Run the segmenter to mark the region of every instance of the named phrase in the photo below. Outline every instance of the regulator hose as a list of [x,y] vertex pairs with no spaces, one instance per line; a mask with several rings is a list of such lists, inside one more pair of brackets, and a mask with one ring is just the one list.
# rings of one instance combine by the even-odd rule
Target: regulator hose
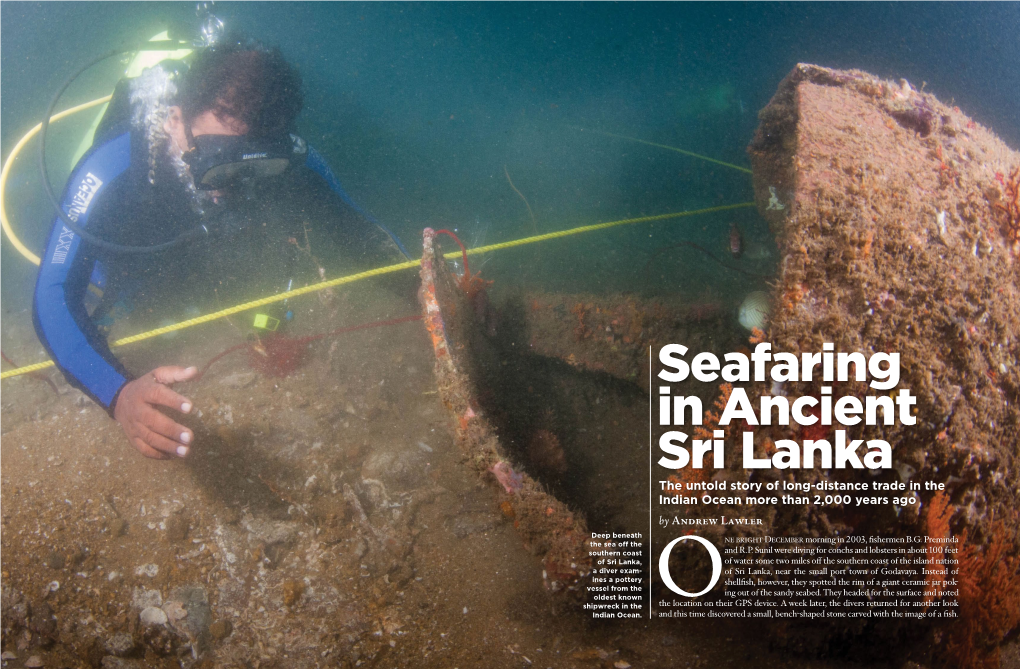
[[119,54],[144,50],[162,50],[166,48],[163,42],[151,42],[131,48],[119,48],[106,53],[86,63],[67,79],[54,96],[41,123],[39,157],[40,168],[44,189],[59,218],[67,228],[92,245],[114,253],[127,254],[143,254],[159,252],[183,243],[191,239],[209,233],[204,225],[183,233],[171,241],[149,246],[130,246],[113,243],[95,236],[87,232],[73,221],[63,209],[52,188],[46,163],[46,138],[50,119],[59,100],[67,88],[85,71],[105,60]]

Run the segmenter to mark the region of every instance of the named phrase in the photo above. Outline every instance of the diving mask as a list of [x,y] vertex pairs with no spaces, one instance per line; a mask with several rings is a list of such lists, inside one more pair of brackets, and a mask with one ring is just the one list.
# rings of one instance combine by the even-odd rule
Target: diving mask
[[182,160],[189,165],[197,190],[220,190],[249,179],[259,179],[277,176],[286,171],[295,157],[304,158],[307,148],[303,140],[293,135],[253,138],[243,135],[200,135],[192,139],[192,149],[182,154]]

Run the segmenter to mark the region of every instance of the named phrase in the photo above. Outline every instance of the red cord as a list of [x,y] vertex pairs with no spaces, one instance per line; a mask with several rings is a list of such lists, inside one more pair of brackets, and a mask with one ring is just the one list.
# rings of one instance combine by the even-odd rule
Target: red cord
[[[298,345],[349,332],[403,323],[421,319],[421,315],[414,315],[346,327],[319,334],[291,340],[294,345]],[[230,347],[210,359],[201,369],[194,380],[199,380],[207,372],[211,365],[227,355],[241,349],[252,346],[247,341]]]
[[380,321],[341,328],[325,333],[303,337],[295,340],[295,343],[305,343],[321,339],[332,336],[360,330],[399,324],[422,319],[422,315],[413,315],[388,320]]
[[459,238],[453,232],[446,229],[436,230],[436,235],[445,234],[452,238],[459,246],[462,252],[462,257],[464,268],[464,277],[470,277],[471,275],[469,269],[466,248]]
[[211,358],[200,370],[194,379],[196,381],[201,379],[211,366],[213,364],[220,359],[237,350],[250,346],[248,342],[243,342],[243,343],[232,346]]

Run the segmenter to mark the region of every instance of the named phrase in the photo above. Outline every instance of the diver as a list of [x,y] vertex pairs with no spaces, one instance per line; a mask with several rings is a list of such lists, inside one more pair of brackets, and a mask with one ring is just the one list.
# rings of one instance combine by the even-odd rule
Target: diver
[[[186,457],[194,438],[193,432],[156,408],[164,407],[187,414],[194,404],[169,386],[196,377],[197,367],[161,366],[141,375],[132,374],[112,353],[98,323],[117,300],[165,306],[202,287],[213,286],[221,298],[231,285],[247,295],[281,291],[290,281],[317,282],[323,274],[307,244],[308,221],[327,221],[326,230],[314,229],[328,240],[318,256],[343,257],[360,270],[403,259],[399,240],[351,201],[320,154],[293,132],[303,102],[300,73],[276,50],[233,34],[196,53],[189,65],[169,59],[118,85],[89,150],[73,170],[60,199],[64,211],[54,222],[39,270],[33,301],[33,323],[41,342],[68,382],[105,408],[137,450],[149,458]],[[99,304],[89,303],[101,292]]]

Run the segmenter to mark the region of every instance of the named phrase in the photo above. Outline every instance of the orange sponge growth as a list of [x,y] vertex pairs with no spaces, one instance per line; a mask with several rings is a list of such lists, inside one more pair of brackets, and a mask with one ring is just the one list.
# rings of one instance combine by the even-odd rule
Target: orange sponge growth
[[996,175],[1005,188],[1004,204],[996,202],[991,206],[1002,215],[1007,241],[1013,246],[1013,251],[1017,252],[1020,245],[1020,167],[1017,167],[1007,179],[1003,178],[1001,174]]
[[733,385],[729,383],[724,383],[720,385],[720,396],[715,400],[714,406],[718,411],[706,411],[703,424],[694,428],[694,437],[697,439],[713,439],[713,431],[719,428],[719,422],[722,413],[728,403],[733,389]]
[[[713,439],[713,431],[719,428],[719,422],[721,414],[729,400],[733,387],[731,383],[723,383],[720,387],[720,395],[713,404],[717,411],[707,411],[704,416],[703,425],[694,427],[694,438],[709,440]],[[667,477],[669,481],[677,485],[684,485],[690,483],[708,482],[708,472],[702,468],[686,467]]]
[[950,630],[947,642],[947,665],[961,669],[995,669],[999,667],[999,644],[1020,621],[1020,558],[1015,547],[1007,538],[1004,524],[1000,521],[993,527],[991,539],[984,550],[972,545],[965,545],[961,552],[959,570],[959,619]]
[[477,272],[471,276],[467,270],[463,275],[457,279],[458,286],[467,296],[470,301],[494,282],[491,280],[485,280],[481,278],[481,271]]
[[945,544],[936,540],[949,538],[950,533],[949,522],[955,510],[948,502],[948,497],[945,493],[940,491],[934,496],[929,504],[926,519],[926,535],[928,539],[926,546],[926,554],[928,561],[929,569],[926,577],[924,591],[924,603],[926,608],[942,594],[945,585],[946,573],[934,573],[945,569],[944,560]]

